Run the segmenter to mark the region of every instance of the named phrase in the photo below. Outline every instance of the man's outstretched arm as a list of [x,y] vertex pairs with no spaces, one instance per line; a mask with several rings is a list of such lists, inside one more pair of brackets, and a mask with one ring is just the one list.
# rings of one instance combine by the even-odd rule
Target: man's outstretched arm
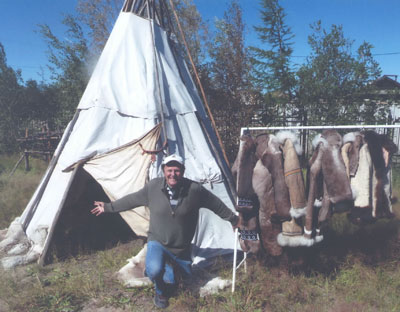
[[141,206],[148,206],[147,187],[145,187],[138,191],[134,193],[125,196],[115,201],[110,203],[106,203],[99,201],[94,201],[94,207],[91,211],[91,213],[97,216],[103,213],[108,212],[106,213],[120,212],[132,209]]
[[237,215],[230,209],[215,195],[203,187],[202,190],[202,199],[204,207],[210,209],[220,217],[225,220],[231,222],[233,229],[242,227],[242,214]]

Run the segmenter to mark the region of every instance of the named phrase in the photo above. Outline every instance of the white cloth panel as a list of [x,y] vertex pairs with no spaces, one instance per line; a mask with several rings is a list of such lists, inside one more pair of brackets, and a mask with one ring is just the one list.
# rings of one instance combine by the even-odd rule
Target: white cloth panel
[[122,115],[115,111],[98,107],[95,107],[90,109],[81,111],[70,137],[60,157],[59,161],[65,168],[95,152],[101,154],[119,147],[139,138],[145,133],[152,129],[157,123],[155,120],[145,119],[126,116]]
[[[83,167],[102,187],[112,201],[139,190],[144,186],[148,177],[148,171],[151,161],[151,155],[144,153],[139,144],[146,150],[154,150],[160,134],[160,126],[157,126],[148,133],[141,139],[129,145],[114,151],[101,155],[92,159],[85,163]],[[121,215],[135,233],[141,236],[147,236],[149,221],[149,212],[147,207],[142,206],[129,211],[122,212]]]
[[[130,13],[122,12],[119,16],[92,75],[78,107],[80,109],[85,109],[96,106],[111,109],[127,115],[144,118],[153,119],[160,116],[160,108],[159,104],[160,98],[157,79],[160,81],[164,114],[167,116],[171,114],[192,112],[196,110],[188,92],[182,83],[174,57],[170,49],[166,33],[157,25],[153,25],[147,20]],[[154,63],[156,58],[158,65],[158,76]],[[156,44],[155,49],[152,40],[153,36]],[[156,50],[156,57],[153,56]]]
[[[156,124],[155,120],[138,118],[122,115],[115,111],[97,107],[81,111],[78,120],[59,160],[63,167],[63,169],[95,152],[97,154],[101,154],[126,144],[131,141],[140,137],[145,133],[153,128]],[[166,126],[168,137],[168,145],[170,153],[177,153],[185,160],[186,172],[187,177],[196,181],[212,181],[216,182],[221,180],[221,172],[212,153],[200,126],[195,113],[186,113],[188,114],[178,115],[165,119]],[[150,177],[152,178],[163,175],[159,166],[157,172]]]

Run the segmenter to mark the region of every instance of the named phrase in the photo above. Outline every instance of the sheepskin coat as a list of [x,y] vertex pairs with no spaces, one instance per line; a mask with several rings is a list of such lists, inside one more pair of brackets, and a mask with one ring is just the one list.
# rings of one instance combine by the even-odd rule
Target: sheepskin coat
[[324,130],[322,134],[314,139],[313,144],[315,148],[313,155],[310,161],[309,176],[309,190],[306,215],[306,229],[309,234],[313,230],[313,226],[316,222],[316,216],[314,216],[314,204],[317,197],[318,191],[321,187],[321,182],[320,177],[322,177],[323,195],[322,206],[318,218],[319,225],[328,218],[330,214],[330,205],[331,203],[336,205],[352,201],[352,194],[349,180],[346,172],[346,168],[341,153],[342,139],[337,131],[329,129],[330,130]]
[[254,169],[252,182],[254,190],[258,197],[259,201],[259,219],[260,233],[263,247],[271,256],[278,256],[282,254],[282,247],[279,246],[277,242],[277,235],[281,232],[281,228],[279,224],[275,224],[271,222],[271,216],[276,213],[274,196],[275,193],[271,174],[259,159]]
[[381,217],[392,217],[392,209],[391,198],[392,194],[391,179],[391,164],[390,160],[391,156],[397,149],[393,142],[386,136],[378,134],[372,131],[367,131],[363,133],[352,133],[346,134],[345,138],[348,138],[347,142],[342,149],[342,155],[349,160],[346,163],[354,198],[354,205],[357,212],[357,216],[364,220],[368,220],[367,214],[374,218]]
[[252,188],[252,178],[253,170],[255,166],[257,159],[255,155],[256,149],[256,145],[253,139],[250,135],[245,134],[240,137],[240,142],[238,154],[235,160],[231,170],[234,178],[236,182],[236,189],[238,197],[247,198],[251,198],[255,191]]
[[[255,155],[256,149],[256,145],[253,138],[247,134],[241,135],[238,154],[232,167],[232,173],[236,183],[236,188],[238,199],[239,201],[245,199],[249,204],[237,206],[237,208],[242,214],[243,220],[241,230],[259,233],[258,218],[258,201],[252,185],[253,170],[257,160]],[[239,241],[241,248],[244,252],[257,253],[260,248],[260,240],[254,240],[240,239]]]

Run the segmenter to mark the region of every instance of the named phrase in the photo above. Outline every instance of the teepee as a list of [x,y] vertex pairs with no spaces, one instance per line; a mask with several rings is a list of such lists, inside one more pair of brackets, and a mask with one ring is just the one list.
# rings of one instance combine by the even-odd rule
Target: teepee
[[[44,264],[50,247],[57,248],[57,244],[68,244],[73,247],[79,238],[88,240],[89,234],[104,232],[111,227],[109,215],[101,221],[90,215],[93,200],[113,200],[141,188],[148,180],[162,175],[161,162],[165,155],[175,153],[183,157],[186,167],[185,176],[201,183],[220,198],[233,210],[233,192],[229,168],[224,158],[217,134],[207,113],[176,42],[170,32],[164,29],[167,13],[165,1],[144,0],[138,1],[127,0],[116,22],[79,104],[74,117],[67,127],[44,176],[33,196],[21,216],[12,223],[0,244],[0,250],[7,251],[8,255],[2,261],[4,268],[37,260]],[[234,238],[231,226],[206,209],[202,209],[193,243],[193,261],[198,263],[207,258],[233,252]],[[129,226],[128,232],[134,231],[138,236],[146,236],[148,221],[146,207],[123,213],[122,217]],[[113,231],[126,235],[126,228],[120,224],[119,216]],[[87,243],[98,244],[98,236]],[[100,231],[97,225],[102,222]],[[71,232],[80,234],[70,236]],[[66,224],[73,224],[72,229]]]

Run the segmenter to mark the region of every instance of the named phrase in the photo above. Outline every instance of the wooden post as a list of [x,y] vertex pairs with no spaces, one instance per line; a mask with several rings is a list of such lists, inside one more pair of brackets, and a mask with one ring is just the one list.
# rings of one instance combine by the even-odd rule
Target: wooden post
[[69,137],[73,130],[75,124],[78,118],[80,110],[77,110],[72,120],[68,125],[62,138],[51,160],[48,168],[46,172],[39,185],[40,185],[39,189],[38,189],[35,197],[32,201],[29,207],[27,206],[28,211],[24,221],[23,222],[23,230],[26,232],[28,226],[38,206],[46,187],[55,168],[59,158]]
[[29,153],[26,149],[24,152],[25,164],[25,171],[30,171],[29,158]]
[[13,175],[16,170],[18,166],[25,157],[25,156],[24,152],[14,167],[9,175],[9,178]]

